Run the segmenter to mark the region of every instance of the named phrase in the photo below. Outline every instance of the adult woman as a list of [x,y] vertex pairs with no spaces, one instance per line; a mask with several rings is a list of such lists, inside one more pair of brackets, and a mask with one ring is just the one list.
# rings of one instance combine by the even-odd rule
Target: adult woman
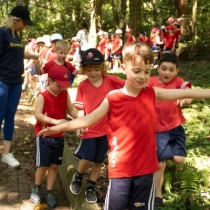
[[0,129],[4,119],[3,140],[3,144],[2,161],[11,166],[16,167],[20,165],[18,161],[10,152],[12,140],[14,129],[14,118],[20,98],[22,90],[22,75],[24,70],[23,61],[24,58],[29,59],[38,59],[38,55],[33,55],[27,52],[24,53],[24,48],[19,36],[18,32],[22,31],[27,25],[33,25],[33,23],[29,17],[30,13],[25,7],[21,6],[15,6],[12,10],[9,16],[5,18],[0,26],[0,99],[1,103],[0,114]]

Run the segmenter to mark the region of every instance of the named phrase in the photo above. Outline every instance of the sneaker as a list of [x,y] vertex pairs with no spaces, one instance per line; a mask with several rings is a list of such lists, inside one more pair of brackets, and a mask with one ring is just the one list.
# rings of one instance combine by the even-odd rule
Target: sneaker
[[87,187],[85,191],[86,199],[87,202],[92,204],[97,202],[97,198],[95,192],[94,193],[94,189],[91,185],[90,187]]
[[38,204],[39,204],[41,200],[39,187],[37,186],[33,186],[31,192],[30,199],[33,203]]
[[82,178],[84,177],[80,176],[79,176],[75,173],[73,177],[72,181],[70,185],[70,189],[73,194],[79,194],[81,192]]
[[50,193],[49,193],[45,195],[46,202],[49,208],[52,209],[56,207],[57,205],[56,201],[52,194]]
[[7,154],[9,155],[2,155],[2,162],[6,163],[7,164],[12,167],[16,167],[21,165],[20,164],[17,159],[16,159],[12,153]]
[[163,205],[163,198],[157,197],[155,197],[154,206],[157,207],[162,207]]

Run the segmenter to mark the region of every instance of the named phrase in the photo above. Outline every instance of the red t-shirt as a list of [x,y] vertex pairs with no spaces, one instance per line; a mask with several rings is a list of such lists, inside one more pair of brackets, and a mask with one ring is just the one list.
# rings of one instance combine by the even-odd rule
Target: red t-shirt
[[176,44],[178,40],[181,36],[181,30],[179,29],[174,31],[174,35],[176,36]]
[[[156,105],[157,123],[157,132],[161,132],[168,131],[182,124],[186,121],[182,113],[181,107],[176,103],[177,100],[170,101],[156,100],[155,107]],[[149,86],[158,87],[166,89],[183,89],[186,87],[190,87],[191,89],[191,83],[187,82],[185,82],[182,78],[178,77],[176,77],[169,83],[161,83],[158,78],[157,76],[154,76],[149,78],[148,84]]]
[[150,40],[149,37],[141,37],[143,38],[139,38],[137,39],[141,42],[143,42],[149,45],[150,44]]
[[102,38],[98,44],[97,48],[104,56],[105,54],[105,46],[107,42],[106,39],[103,38],[103,40]]
[[138,96],[134,97],[126,95],[120,90],[115,90],[109,93],[107,97],[109,104],[109,110],[107,124],[108,145],[109,149],[108,162],[108,168],[109,178],[121,178],[139,176],[153,173],[158,170],[158,163],[156,151],[156,126],[155,103],[155,93],[153,87],[146,87],[141,90]]
[[53,49],[51,49],[47,51],[44,59],[44,63],[46,63],[50,61],[54,61],[57,57],[57,55]]
[[113,52],[116,48],[120,47],[121,48],[117,50],[114,54],[121,54],[122,52],[122,47],[123,43],[121,38],[117,38],[119,39],[115,38],[113,41],[112,50]]
[[[77,109],[84,110],[85,114],[85,115],[89,114],[99,106],[104,99],[107,93],[108,93],[112,90],[121,88],[125,85],[125,80],[123,80],[115,76],[103,76],[103,82],[99,87],[95,87],[89,80],[88,78],[81,82],[78,87],[77,98],[76,96],[75,106]],[[106,115],[105,117],[90,127],[89,127],[87,131],[83,133],[82,139],[97,137],[107,135],[106,125],[107,117]]]
[[126,43],[128,43],[128,44],[134,41],[134,37],[135,36],[131,35],[127,38]]
[[166,34],[165,37],[165,48],[172,49],[173,47],[174,42],[176,42],[176,37],[177,36],[173,35]]
[[[55,96],[52,94],[46,89],[45,89],[38,94],[40,94],[42,95],[44,99],[44,103],[43,114],[51,118],[58,119],[65,119],[66,115],[67,105],[67,94],[68,94],[67,90],[62,91],[58,96]],[[41,130],[46,128],[49,127],[54,126],[54,125],[41,122],[37,120],[34,129],[35,135],[37,135]],[[64,136],[64,132],[61,132],[57,134],[49,134],[48,136],[58,137],[59,136]]]

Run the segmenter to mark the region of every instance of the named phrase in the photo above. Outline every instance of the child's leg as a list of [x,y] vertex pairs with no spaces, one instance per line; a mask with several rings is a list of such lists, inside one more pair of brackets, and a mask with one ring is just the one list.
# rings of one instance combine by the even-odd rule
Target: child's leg
[[118,68],[118,59],[117,58],[113,58],[113,71],[116,72],[117,72]]
[[100,170],[101,170],[102,163],[93,163],[93,166],[92,166],[89,178],[91,181],[96,182],[97,181],[100,174]]
[[48,168],[47,179],[47,190],[50,191],[52,190],[58,173],[58,165],[53,164]]
[[154,175],[155,181],[155,197],[163,198],[162,197],[162,188],[164,177],[164,173],[166,165],[166,161],[162,161],[160,162],[159,163],[159,170],[157,172],[156,171]]
[[48,168],[49,167],[37,167],[37,169],[35,175],[35,185],[40,186],[43,179],[46,174],[46,172]]
[[176,164],[181,164],[185,161],[185,157],[181,156],[175,156],[170,160]]
[[110,179],[109,184],[107,191],[105,202],[103,210],[127,210],[125,209],[134,210],[138,209],[147,210],[151,210],[153,209],[154,201],[154,183],[153,174],[149,174],[147,175],[139,176],[128,178],[114,178]]

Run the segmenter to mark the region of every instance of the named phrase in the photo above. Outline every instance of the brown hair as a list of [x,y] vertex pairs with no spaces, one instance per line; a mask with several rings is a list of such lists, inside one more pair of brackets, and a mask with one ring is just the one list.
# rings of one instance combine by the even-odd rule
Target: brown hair
[[153,56],[153,54],[150,48],[146,43],[136,41],[125,45],[123,48],[122,55],[123,59],[123,63],[130,61],[133,63],[135,63],[137,59],[138,58],[140,57],[144,62],[146,64],[152,64],[154,59]]
[[64,50],[69,51],[70,47],[70,45],[68,41],[64,40],[60,40],[56,42],[55,47],[55,51],[60,50]]
[[107,73],[107,65],[104,64],[106,63],[101,63],[103,64],[87,64],[80,67],[80,70],[81,74],[85,75],[86,74],[86,70],[89,68],[96,68],[100,70],[103,76],[104,75]]

